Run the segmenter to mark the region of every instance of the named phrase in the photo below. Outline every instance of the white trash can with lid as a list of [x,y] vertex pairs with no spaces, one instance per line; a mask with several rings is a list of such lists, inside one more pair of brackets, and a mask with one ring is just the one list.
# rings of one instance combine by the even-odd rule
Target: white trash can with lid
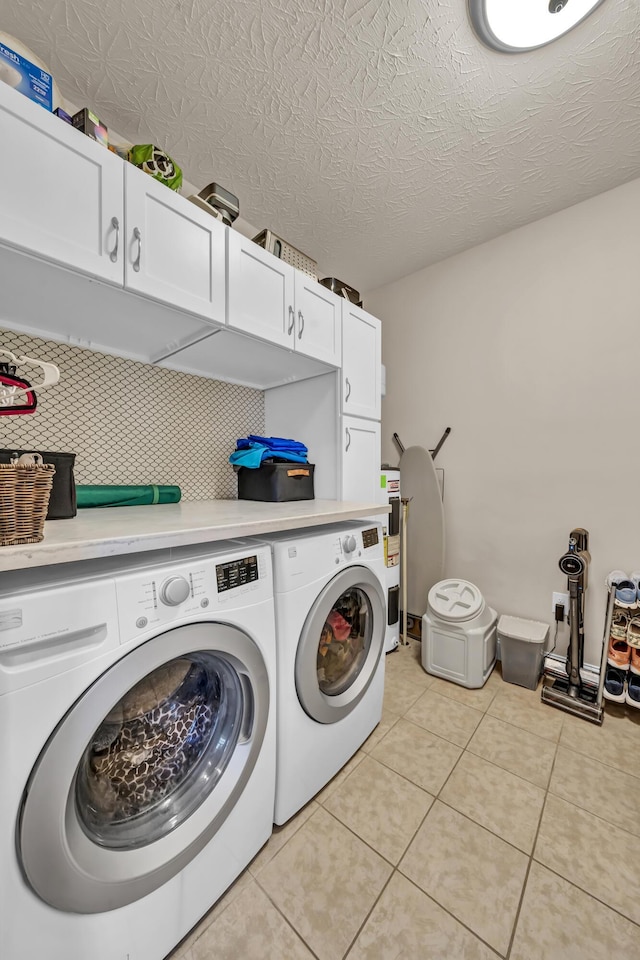
[[542,671],[545,645],[549,632],[549,625],[545,623],[506,615],[501,615],[498,625],[498,634],[501,650],[502,676],[505,681],[532,689],[536,689]]
[[428,673],[457,683],[470,688],[481,688],[488,678],[494,666],[496,657],[496,633],[497,613],[487,605],[479,589],[472,583],[459,579],[448,579],[439,582],[429,591],[427,609],[423,617],[422,644],[422,665]]

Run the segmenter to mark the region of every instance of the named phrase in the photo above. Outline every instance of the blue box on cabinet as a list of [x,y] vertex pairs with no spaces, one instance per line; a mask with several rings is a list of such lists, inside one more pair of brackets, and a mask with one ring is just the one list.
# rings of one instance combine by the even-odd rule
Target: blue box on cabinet
[[0,43],[0,79],[32,100],[38,103],[48,110],[52,111],[52,79],[51,75],[15,52],[4,44]]

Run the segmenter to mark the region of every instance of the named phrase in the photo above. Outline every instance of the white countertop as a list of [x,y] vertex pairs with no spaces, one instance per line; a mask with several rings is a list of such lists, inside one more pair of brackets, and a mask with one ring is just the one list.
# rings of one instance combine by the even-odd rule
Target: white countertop
[[295,529],[385,514],[391,511],[386,504],[325,500],[311,500],[275,503],[240,500],[213,500],[149,506],[82,509],[74,519],[49,521],[45,523],[45,539],[40,543],[0,547],[0,572],[156,550]]

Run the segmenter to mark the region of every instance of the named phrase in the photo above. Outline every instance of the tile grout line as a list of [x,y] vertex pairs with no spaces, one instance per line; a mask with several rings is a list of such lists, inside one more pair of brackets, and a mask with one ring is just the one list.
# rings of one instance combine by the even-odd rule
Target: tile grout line
[[[454,764],[447,777],[441,786],[437,794],[435,795],[434,800],[409,842],[406,846],[397,866],[392,865],[392,872],[388,880],[383,889],[374,903],[350,945],[347,952],[342,959],[344,960],[355,944],[364,926],[379,900],[395,873],[399,873],[403,877],[413,883],[406,875],[399,870],[400,864],[411,844],[427,818],[433,809],[436,801],[438,800],[450,809],[462,816],[470,822],[506,843],[513,849],[527,857],[527,867],[520,896],[518,907],[514,918],[512,930],[508,948],[505,958],[509,957],[516,931],[518,921],[530,870],[533,859],[533,852],[535,848],[545,806],[557,754],[559,748],[559,744],[564,722],[561,724],[557,739],[553,741],[535,734],[540,739],[548,743],[554,743],[555,748],[554,753],[554,758],[548,780],[544,798],[539,817],[536,832],[532,846],[531,854],[527,854],[509,841],[495,833],[491,830],[469,817],[454,808],[441,799],[440,795],[466,752],[473,737],[479,726],[482,721],[480,720],[473,732],[470,735],[464,747],[446,739],[414,722],[406,715],[413,707],[417,700],[406,709],[405,713],[399,715],[397,719],[402,719],[422,729],[441,740],[452,744],[462,751]],[[437,905],[453,918],[455,922],[460,923],[464,928],[468,930],[470,934],[483,943],[498,956],[502,957],[502,955],[478,936],[472,929],[468,927],[446,908],[437,902],[439,901],[434,901]],[[484,710],[480,710],[475,707],[468,707],[480,713],[484,716],[493,716],[487,713],[489,709],[496,699],[500,692],[498,689],[490,702]],[[491,717],[517,729],[522,730],[528,734],[530,731],[509,722],[498,717]],[[360,840],[376,853],[380,856],[383,856],[360,837],[354,831],[350,831]],[[508,771],[496,764],[485,758],[481,757],[479,758],[495,767],[509,773],[513,771]],[[390,770],[400,776],[408,782],[415,786],[420,786],[409,779],[391,768],[387,767]],[[516,774],[512,774],[522,781],[542,789],[538,784],[533,784]],[[455,703],[461,703],[460,701],[447,697],[443,694],[443,698]],[[382,761],[377,760],[377,758],[371,757],[372,759],[386,767],[387,765]],[[414,884],[425,896],[428,896],[418,885]],[[339,818],[335,817],[337,821],[346,827]],[[385,733],[385,737],[381,738],[380,743],[384,740],[387,735]],[[476,755],[469,751],[470,755],[475,757]],[[384,856],[383,858],[388,864],[389,862]],[[430,688],[429,686],[424,692],[426,693]],[[467,707],[467,704],[461,704],[462,706]],[[390,733],[393,727],[387,732]],[[437,693],[436,690],[431,692]],[[426,789],[424,792],[429,793]],[[424,790],[424,788],[420,787],[419,788]],[[328,813],[332,814],[327,810]]]
[[551,796],[564,802],[584,813],[609,826],[617,829],[628,836],[640,841],[640,833],[632,833],[625,831],[613,824],[611,824],[611,821],[574,801],[568,799],[552,790],[550,784],[548,791]]
[[[438,797],[426,791],[423,791],[433,798],[433,801],[429,808],[406,845],[396,865],[387,860],[383,855],[364,840],[328,810],[326,812],[334,818],[339,823],[347,829],[359,840],[364,843],[379,856],[392,867],[391,873],[380,893],[375,900],[355,935],[349,946],[347,951],[343,956],[342,960],[346,960],[349,953],[353,948],[359,936],[376,906],[395,874],[397,874],[411,883],[425,896],[430,896],[416,884],[399,869],[401,861],[427,819]],[[473,936],[489,947],[496,956],[501,956],[480,937],[446,908],[440,904],[431,897],[429,898],[450,916],[455,922],[460,924]],[[453,772],[464,752],[464,748],[462,748],[460,756],[456,761],[449,775]],[[408,778],[402,778],[412,783]],[[443,783],[441,790],[445,784]]]
[[[531,858],[531,862],[535,862],[575,888],[579,890],[604,906],[630,922],[636,926],[640,927],[636,922],[625,916],[618,910],[610,905],[605,903],[597,897],[569,879],[547,865],[535,859],[535,851],[538,837],[536,835],[536,841],[533,848]],[[552,769],[544,805],[546,808],[546,803],[549,796],[555,797],[558,796],[551,791],[551,785],[558,755],[561,745],[561,740],[567,721],[567,717],[564,717],[562,725],[554,762]],[[580,810],[584,809],[562,798],[558,798],[564,800],[564,802],[568,803]],[[542,822],[542,815],[540,821],[540,827]],[[602,818],[597,817],[605,822]],[[564,749],[568,749],[565,745]],[[581,753],[577,755],[583,756]],[[590,813],[590,811],[586,811],[585,812]]]
[[[530,786],[536,787],[541,790],[547,791],[548,787],[542,787],[541,784],[527,779],[519,774],[484,756],[474,753],[474,751],[469,749],[468,744],[467,747],[462,748],[463,753],[467,752],[473,757],[489,764],[505,773],[507,773]],[[549,784],[551,777],[551,773],[549,775],[548,782]],[[556,753],[557,751],[557,743],[556,745]]]
[[[267,890],[262,885],[258,877],[252,878],[280,916],[283,918],[287,925],[293,932],[296,937],[311,954],[315,960],[320,960],[319,956],[312,948],[302,935],[274,901]],[[284,846],[286,846],[289,841]]]
[[624,920],[640,930],[640,922],[635,921],[610,904],[604,901],[599,897],[563,875],[553,868],[542,862],[532,857],[532,861],[551,873],[558,878],[584,894],[588,897],[614,913],[620,918]]
[[[549,776],[541,810],[538,819],[538,823],[530,854],[527,854],[519,848],[494,832],[476,821],[457,810],[453,807],[442,800],[440,795],[446,786],[465,753],[468,751],[469,745],[479,726],[482,721],[480,721],[473,732],[469,737],[465,746],[461,748],[461,753],[436,795],[434,802],[425,816],[418,830],[420,829],[431,812],[436,801],[438,801],[460,815],[465,817],[465,819],[506,843],[520,853],[527,857],[528,861],[517,910],[514,919],[511,934],[507,951],[504,957],[509,958],[517,926],[531,867],[533,860],[533,852],[535,848],[545,806],[557,754],[559,747],[559,743],[564,721],[561,725],[555,745],[554,758]],[[504,956],[497,951],[478,936],[477,933],[463,923],[448,910],[436,901],[435,902],[457,922],[462,924],[474,937],[484,943],[498,956]],[[482,712],[483,716],[492,716],[487,712],[501,691],[497,691],[491,701],[487,706],[484,711],[477,711]],[[493,719],[501,720],[517,729],[523,729],[515,724],[511,724],[501,718],[493,717]],[[484,760],[499,769],[504,770],[503,768],[489,760],[485,758],[479,758]],[[404,854],[393,872],[400,872],[402,876],[406,876],[399,870],[399,866],[404,856]],[[512,774],[525,783],[531,783],[516,774]],[[417,831],[405,850],[405,853],[415,838]],[[538,738],[547,742],[554,742],[541,737]],[[469,751],[471,756],[477,756],[470,751]],[[424,895],[428,896],[425,891],[421,891]],[[446,698],[456,702],[454,698]],[[413,882],[407,876],[408,882]],[[420,891],[420,887],[414,884]],[[533,784],[535,787],[540,785]],[[510,773],[513,771],[504,771]],[[436,733],[431,735],[437,736]],[[403,715],[403,719],[407,719]],[[459,747],[459,744],[454,744]],[[444,740],[446,738],[439,738]]]
[[504,956],[494,947],[485,940],[466,923],[454,914],[446,907],[441,904],[432,896],[425,891],[414,881],[397,868],[394,872],[407,881],[424,896],[426,897],[440,909],[453,919],[456,923],[462,927],[476,940],[477,940],[487,947],[493,954],[501,960],[505,960]]
[[636,775],[625,768],[608,763],[604,760],[586,753],[572,745],[560,743],[560,745],[565,749],[570,750],[577,755],[593,762],[600,763],[613,773],[621,773],[631,777],[638,781],[639,788],[640,790],[640,774]]
[[549,788],[555,767],[559,746],[559,742],[564,723],[564,720],[560,728],[560,733],[557,743],[548,783],[540,813],[537,827],[531,851],[529,855],[527,866],[518,904],[514,919],[508,948],[505,957],[509,960],[513,947],[521,913],[533,861],[533,857],[537,842],[549,794]]
[[394,867],[382,888],[379,894],[374,901],[349,944],[346,951],[342,955],[341,960],[345,960],[355,945],[366,924],[371,916],[374,910],[390,883],[392,879],[397,871]]

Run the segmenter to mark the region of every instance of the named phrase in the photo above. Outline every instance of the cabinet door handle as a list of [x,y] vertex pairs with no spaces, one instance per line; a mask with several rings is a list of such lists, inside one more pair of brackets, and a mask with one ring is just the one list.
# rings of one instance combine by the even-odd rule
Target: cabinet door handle
[[349,428],[345,428],[346,442],[345,451],[346,453],[349,449],[351,444],[351,437],[350,430]]
[[295,315],[293,306],[290,305],[288,309],[289,309],[289,324],[288,328],[287,333],[290,337],[294,329],[295,321]]
[[345,402],[349,400],[351,393],[351,385],[349,379],[350,378],[345,378],[345,383],[347,390],[345,397]]
[[301,311],[299,309],[298,314],[299,322],[300,326],[299,327],[298,338],[301,339],[303,334],[304,328],[304,317]]
[[118,258],[119,238],[119,229],[120,227],[118,218],[114,216],[111,221],[111,226],[115,231],[115,243],[113,248],[110,253],[110,259],[112,263],[116,263]]
[[142,248],[142,238],[140,229],[136,226],[133,231],[133,235],[138,244],[137,256],[133,263],[133,269],[136,273],[140,271]]

